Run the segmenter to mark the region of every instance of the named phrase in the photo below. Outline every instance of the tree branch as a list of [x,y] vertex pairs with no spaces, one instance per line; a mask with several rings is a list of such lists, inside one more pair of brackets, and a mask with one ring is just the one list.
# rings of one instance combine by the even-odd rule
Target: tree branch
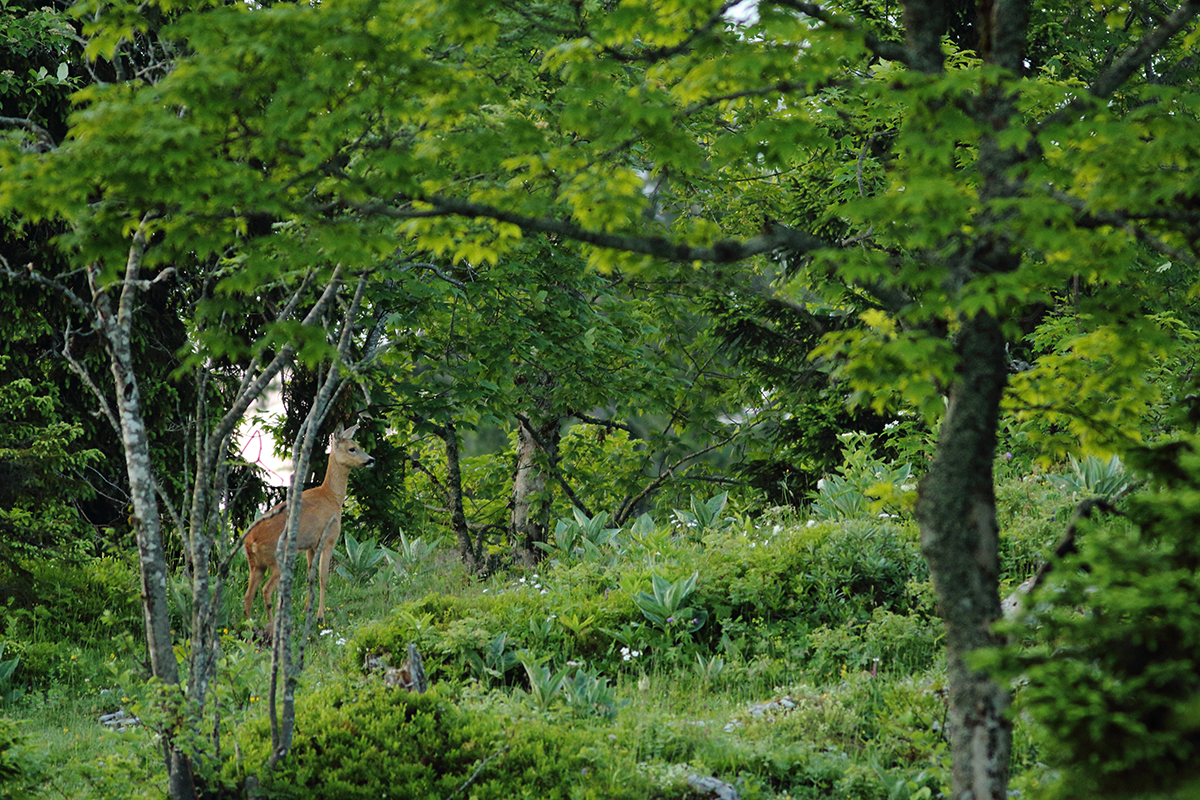
[[57,146],[51,134],[46,129],[29,119],[16,117],[0,116],[0,125],[5,125],[23,128],[33,134],[37,140],[37,152],[48,152]]
[[863,31],[860,27],[850,20],[838,17],[818,5],[802,0],[773,0],[774,5],[795,10],[815,19],[832,28],[861,36],[864,45],[875,55],[884,60],[897,62],[915,68],[915,58],[908,48],[897,42],[884,41]]
[[698,41],[712,32],[725,18],[726,13],[740,0],[726,0],[709,18],[703,25],[692,32],[679,43],[673,46],[651,48],[635,53],[627,53],[617,48],[606,46],[601,47],[603,53],[622,63],[648,62],[652,63],[662,61],[687,51]]
[[575,418],[586,424],[602,427],[611,430],[621,430],[636,436],[640,434],[631,426],[611,420],[595,417],[576,411],[568,411],[567,415]]
[[558,459],[552,455],[550,451],[538,436],[530,420],[526,415],[518,413],[514,415],[519,423],[526,431],[534,442],[537,448],[547,456],[550,472],[561,486],[571,503],[590,518],[594,515],[585,503],[581,500],[570,486],[558,465]]
[[1040,146],[1037,142],[1037,134],[1054,125],[1068,123],[1078,119],[1081,111],[1092,106],[1096,101],[1110,96],[1194,17],[1200,12],[1200,0],[1188,0],[1168,16],[1163,23],[1148,33],[1136,44],[1114,61],[1088,88],[1088,94],[1075,98],[1061,109],[1032,126],[1031,130],[1034,134],[1030,141],[1030,147],[1040,151]]
[[[696,247],[672,242],[664,237],[610,233],[588,229],[569,221],[535,217],[509,212],[490,205],[446,197],[420,198],[443,215],[492,219],[517,225],[525,231],[553,235],[608,249],[641,254],[678,262],[730,263],[785,248],[798,255],[829,246],[826,242],[801,231],[777,224],[763,234],[744,241],[722,240],[707,246]],[[402,219],[430,215],[425,211],[400,209],[380,204],[363,204],[356,207],[360,213]]]
[[1051,197],[1072,208],[1076,213],[1075,224],[1082,228],[1095,228],[1105,226],[1120,228],[1153,250],[1177,262],[1195,265],[1197,260],[1187,253],[1163,241],[1134,223],[1138,215],[1120,211],[1100,211],[1087,209],[1085,201],[1061,191],[1051,189],[1049,193]]
[[613,525],[623,526],[632,510],[643,500],[674,476],[675,470],[704,455],[726,445],[742,433],[743,429],[739,427],[734,433],[697,451],[680,458],[663,470],[635,496],[625,498],[614,516]]
[[1174,11],[1157,27],[1145,34],[1141,41],[1121,55],[1115,62],[1090,85],[1088,90],[1094,98],[1108,98],[1122,85],[1177,33],[1185,27],[1200,11],[1200,0],[1187,0]]

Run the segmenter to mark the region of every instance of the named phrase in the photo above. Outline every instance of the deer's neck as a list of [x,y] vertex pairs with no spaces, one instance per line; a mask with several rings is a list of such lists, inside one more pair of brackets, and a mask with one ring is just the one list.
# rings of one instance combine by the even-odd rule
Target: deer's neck
[[336,500],[339,506],[344,502],[348,488],[348,470],[345,466],[338,463],[331,451],[328,463],[325,478],[321,488],[330,493]]

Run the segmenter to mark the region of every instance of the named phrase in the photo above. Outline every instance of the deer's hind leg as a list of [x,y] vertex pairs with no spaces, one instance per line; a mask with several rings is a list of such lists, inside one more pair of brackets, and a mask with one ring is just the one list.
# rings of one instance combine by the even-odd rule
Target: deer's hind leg
[[319,604],[317,612],[317,619],[323,622],[325,617],[326,601],[326,588],[333,554],[340,532],[340,518],[338,518],[329,525],[329,529],[324,538],[320,552],[319,569]]
[[272,599],[280,579],[278,567],[271,570],[271,574],[263,586],[262,592],[267,614],[268,629],[273,628],[273,611]]
[[256,592],[262,582],[266,572],[266,568],[256,566],[252,564],[250,570],[249,581],[244,600],[244,610],[246,618],[250,617],[252,613],[252,607]]

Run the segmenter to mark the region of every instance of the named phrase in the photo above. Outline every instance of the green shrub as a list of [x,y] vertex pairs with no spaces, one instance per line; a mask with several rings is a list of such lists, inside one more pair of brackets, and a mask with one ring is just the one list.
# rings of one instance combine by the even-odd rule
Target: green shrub
[[[786,674],[788,662],[798,669],[810,630],[825,626],[882,624],[873,616],[878,608],[890,614],[929,617],[928,570],[918,551],[915,524],[873,518],[825,524],[778,526],[767,529],[729,529],[705,537],[703,544],[660,538],[642,529],[620,563],[585,562],[546,564],[543,571],[489,587],[486,593],[471,597],[435,595],[401,605],[390,617],[358,630],[348,650],[352,670],[379,656],[398,664],[410,641],[417,643],[433,681],[480,679],[492,684],[511,684],[526,677],[511,654],[526,649],[556,671],[575,661],[608,675],[667,662],[690,663],[724,652],[747,664],[760,657],[782,661],[771,673]],[[929,637],[914,639],[912,653],[889,643],[888,657],[913,658],[924,664]],[[663,604],[666,600],[687,619],[682,622]],[[495,653],[495,643],[502,642],[509,657]],[[641,650],[641,662],[625,657]]]
[[0,718],[0,797],[9,798],[13,800],[26,800],[38,796],[46,776],[44,766],[12,722]]
[[433,681],[458,681],[474,678],[504,684],[506,676],[520,678],[515,652],[524,649],[557,658],[561,666],[568,660],[602,662],[607,656],[613,640],[600,629],[634,617],[635,609],[626,597],[627,609],[621,614],[619,601],[599,595],[587,598],[571,587],[543,595],[542,583],[528,581],[510,586],[496,594],[469,598],[435,595],[402,605],[388,618],[359,628],[347,649],[350,669],[362,669],[370,659],[381,658],[396,666],[404,659],[408,642],[415,642],[425,661],[428,674]]
[[895,516],[909,509],[915,496],[916,482],[911,465],[907,463],[898,464],[886,462],[874,454],[871,433],[852,432],[839,435],[844,444],[843,463],[836,468],[836,474],[827,474],[818,481],[816,490],[811,497],[811,512],[817,520],[830,520],[870,516],[881,512]]
[[55,559],[30,562],[24,565],[33,576],[36,604],[25,606],[9,604],[0,635],[10,639],[31,642],[80,642],[108,637],[114,625],[122,630],[139,631],[141,622],[140,581],[135,562],[106,556],[77,562]]
[[866,625],[824,626],[813,631],[808,637],[811,656],[808,666],[815,676],[832,678],[847,670],[865,670],[874,673],[882,671],[910,674],[929,668],[941,654],[942,627],[940,623],[927,617],[899,615],[878,607]]
[[1128,793],[1196,788],[1200,773],[1200,547],[1200,456],[1195,441],[1184,441],[1140,454],[1145,466],[1157,475],[1157,491],[1128,500],[1128,521],[1081,523],[1077,553],[1064,558],[1026,603],[1024,618],[1008,627],[1008,633],[1023,635],[1024,641],[982,656],[980,663],[1007,678],[1022,678],[1016,707],[1043,725],[1043,758],[1063,774],[1048,794],[1058,797],[1111,797]]
[[[276,769],[261,776],[261,797],[345,800],[386,797],[447,798],[458,795],[479,800],[504,800],[523,797],[638,798],[652,797],[648,781],[636,779],[630,757],[616,770],[620,757],[602,732],[550,726],[536,720],[513,720],[456,707],[435,689],[424,695],[380,687],[360,689],[348,697],[343,689],[328,689],[298,700],[295,739],[290,754]],[[230,790],[244,783],[247,773],[266,761],[270,744],[269,728],[264,720],[245,726],[239,734],[241,761],[227,764],[222,779]]]
[[876,607],[902,614],[923,607],[911,586],[928,582],[928,569],[918,550],[918,535],[914,524],[891,520],[865,519],[752,532],[709,538],[697,588],[698,599],[716,621],[789,619],[813,627],[851,622],[866,623]]

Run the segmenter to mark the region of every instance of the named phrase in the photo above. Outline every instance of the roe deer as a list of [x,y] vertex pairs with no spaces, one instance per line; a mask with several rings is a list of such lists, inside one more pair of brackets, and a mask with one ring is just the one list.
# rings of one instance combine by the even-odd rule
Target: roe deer
[[[332,554],[340,533],[341,509],[347,493],[348,471],[353,468],[372,464],[374,460],[352,438],[357,429],[357,424],[346,431],[340,425],[332,437],[326,475],[322,485],[303,491],[301,497],[301,517],[297,534],[297,552],[304,551],[310,568],[320,546],[319,579],[320,595],[317,618],[324,621],[326,586]],[[285,501],[271,508],[251,526],[245,537],[244,547],[250,567],[249,583],[244,602],[245,615],[250,618],[255,592],[269,568],[271,573],[262,590],[269,626],[273,621],[271,598],[280,580],[276,549],[287,519]]]

